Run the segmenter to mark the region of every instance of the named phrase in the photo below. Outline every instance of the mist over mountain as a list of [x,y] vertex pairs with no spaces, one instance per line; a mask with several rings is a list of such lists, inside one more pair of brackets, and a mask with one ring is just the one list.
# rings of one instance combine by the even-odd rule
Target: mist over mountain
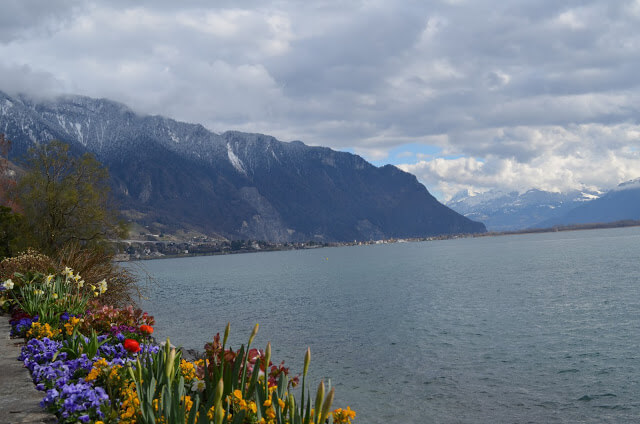
[[158,116],[139,116],[124,105],[109,100],[70,96],[44,101],[34,101],[24,97],[11,97],[0,91],[0,130],[13,142],[10,158],[20,157],[34,144],[56,139],[69,143],[74,153],[91,152],[109,169],[114,193],[125,215],[137,223],[171,231],[189,229],[230,239],[246,239],[276,241],[345,241],[393,238],[424,237],[444,234],[484,232],[484,225],[464,217],[438,202],[415,177],[391,165],[375,167],[356,155],[320,147],[310,147],[299,141],[281,142],[270,136],[232,131],[216,134],[197,124],[189,124]]

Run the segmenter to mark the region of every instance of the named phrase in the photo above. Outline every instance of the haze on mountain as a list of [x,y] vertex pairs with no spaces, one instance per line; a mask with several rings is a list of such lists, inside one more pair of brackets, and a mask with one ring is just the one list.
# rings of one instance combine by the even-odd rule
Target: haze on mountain
[[485,225],[467,219],[438,202],[415,177],[391,165],[377,168],[356,155],[320,147],[309,147],[299,141],[281,142],[270,136],[232,131],[216,134],[199,125],[180,122],[160,116],[138,115],[125,106],[106,99],[95,99],[79,96],[66,96],[53,100],[33,100],[25,96],[13,97],[0,92],[0,129],[13,143],[10,158],[20,157],[32,145],[56,139],[69,143],[76,153],[90,151],[109,168],[113,189],[126,216],[137,223],[167,232],[194,231],[229,239],[249,239],[281,242],[312,240],[322,242],[424,237],[446,234],[485,232]]

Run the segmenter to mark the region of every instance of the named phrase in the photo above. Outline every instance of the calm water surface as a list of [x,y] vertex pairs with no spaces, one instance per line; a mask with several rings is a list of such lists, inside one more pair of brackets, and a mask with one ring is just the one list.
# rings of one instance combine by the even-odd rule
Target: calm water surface
[[330,378],[336,389],[336,407],[349,405],[357,411],[356,423],[619,423],[640,421],[640,228],[630,228],[398,244],[146,261],[142,266],[155,279],[143,307],[156,317],[158,338],[170,337],[173,344],[199,349],[231,321],[233,347],[245,342],[255,323],[261,323],[256,343],[261,347],[272,341],[274,362],[281,360],[299,373],[307,345],[313,353],[310,374],[314,387],[321,378]]

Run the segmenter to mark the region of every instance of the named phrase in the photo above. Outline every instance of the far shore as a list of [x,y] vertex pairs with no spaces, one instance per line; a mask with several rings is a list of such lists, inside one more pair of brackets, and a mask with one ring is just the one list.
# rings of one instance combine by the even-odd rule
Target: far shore
[[[580,224],[510,231],[494,231],[482,233],[466,234],[452,234],[415,238],[391,238],[393,239],[324,243],[311,241],[307,242],[275,243],[260,241],[243,241],[238,246],[239,241],[228,242],[224,241],[217,243],[213,241],[201,242],[186,241],[182,242],[155,240],[129,240],[117,242],[119,245],[126,244],[131,253],[121,253],[115,256],[115,261],[122,262],[204,256],[209,256],[276,251],[299,250],[333,247],[354,246],[411,242],[418,242],[467,238],[488,237],[531,234],[556,232],[590,230],[599,229],[633,227],[640,226],[640,220],[623,220],[609,223],[600,223]],[[163,248],[176,253],[161,253]]]

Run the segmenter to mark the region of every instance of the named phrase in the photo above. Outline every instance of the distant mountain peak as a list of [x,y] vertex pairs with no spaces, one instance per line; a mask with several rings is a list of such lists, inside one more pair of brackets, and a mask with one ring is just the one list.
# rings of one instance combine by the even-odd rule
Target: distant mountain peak
[[541,222],[560,216],[575,207],[600,195],[596,192],[573,190],[566,193],[545,191],[537,188],[532,188],[523,192],[513,191],[492,190],[470,196],[460,193],[446,203],[449,207],[470,218],[485,223],[488,229],[494,231],[501,231],[520,230],[536,226]]
[[636,178],[636,179],[631,180],[621,183],[616,187],[611,190],[615,190],[613,191],[632,189],[636,189],[640,188],[640,178]]

